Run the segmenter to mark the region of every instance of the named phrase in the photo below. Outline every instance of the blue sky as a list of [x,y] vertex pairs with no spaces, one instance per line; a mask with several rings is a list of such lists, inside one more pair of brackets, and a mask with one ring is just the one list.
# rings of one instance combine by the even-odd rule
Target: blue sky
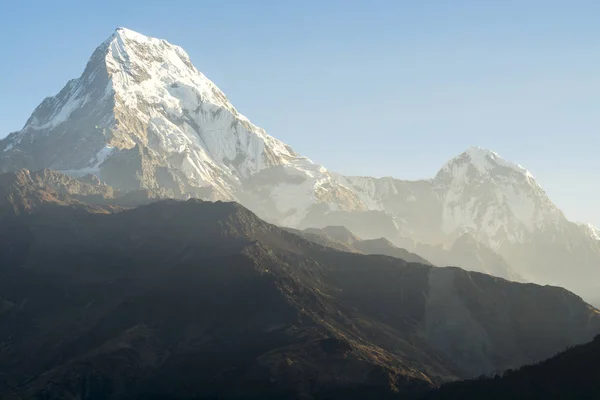
[[140,1],[0,1],[0,86],[0,137],[21,127],[42,98],[57,93],[67,81],[80,75],[92,51],[119,26],[162,38],[185,48],[195,65],[220,87],[240,111],[271,134],[328,168],[342,173],[414,179],[433,176],[443,163],[472,145],[487,147],[531,170],[547,192],[571,219],[600,223],[600,2],[595,0],[411,1],[290,1]]

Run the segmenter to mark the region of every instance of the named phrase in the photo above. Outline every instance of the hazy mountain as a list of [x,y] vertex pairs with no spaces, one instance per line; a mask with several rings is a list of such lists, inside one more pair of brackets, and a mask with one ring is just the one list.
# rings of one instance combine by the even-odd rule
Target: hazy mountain
[[[502,271],[505,277],[515,275],[531,281],[565,286],[590,298],[600,290],[600,244],[594,227],[570,222],[552,202],[530,173],[522,167],[504,160],[495,153],[481,148],[471,148],[445,165],[432,180],[404,181],[391,178],[339,177],[370,208],[390,215],[381,231],[388,230],[391,223],[399,227],[396,243],[436,263],[436,257],[429,252],[417,249],[419,244],[432,245],[445,250],[455,248],[456,257],[449,258],[447,262],[460,261],[461,265],[473,269],[483,272]],[[311,217],[326,224],[329,218],[337,219],[327,212]],[[492,260],[491,251],[501,256],[494,266],[476,260]],[[466,233],[470,239],[469,254],[458,250],[467,244],[463,239]],[[367,231],[377,231],[378,222],[368,222]],[[345,212],[345,219],[352,219],[353,213]],[[408,246],[406,242],[415,242],[415,247]],[[361,235],[357,227],[353,230]]]
[[600,399],[600,362],[600,335],[590,343],[573,347],[554,357],[538,364],[523,367],[518,370],[505,372],[502,376],[454,383],[443,386],[441,390],[428,394],[424,399],[479,399],[484,398],[493,400],[516,399]]
[[[320,214],[312,214],[309,220],[302,221],[304,226],[312,226],[316,228],[306,228],[304,232],[324,230],[331,224],[337,224],[347,227],[362,237],[369,238],[364,240],[380,241],[381,236],[392,240],[386,239],[393,247],[400,248],[407,252],[438,266],[459,266],[464,269],[485,273],[519,282],[524,280],[501,256],[466,233],[446,243],[436,244],[428,244],[419,242],[410,237],[401,235],[398,226],[390,214],[382,211],[351,212],[333,211]],[[392,255],[386,252],[382,254]],[[414,257],[410,259],[417,261]]]
[[466,232],[448,245],[432,245],[415,242],[414,240],[396,240],[401,243],[404,242],[407,248],[422,255],[431,261],[434,265],[441,266],[459,266],[464,269],[481,272],[518,282],[523,282],[524,280],[500,255],[476,240]]
[[[69,399],[83,396],[110,399],[133,398],[270,398],[331,398],[332,394],[348,398],[365,396],[396,397],[415,396],[445,380],[472,377],[541,360],[568,346],[590,340],[600,329],[600,313],[562,288],[520,284],[455,268],[437,268],[380,255],[366,255],[334,250],[260,220],[256,215],[236,203],[167,200],[129,210],[108,205],[90,206],[73,196],[110,193],[106,186],[97,182],[83,183],[53,172],[27,173],[0,175],[1,193],[24,204],[39,193],[57,193],[67,187],[59,204],[55,195],[43,198],[27,212],[8,214],[0,227],[0,371],[0,397]],[[353,238],[339,228],[328,230],[337,237]],[[12,203],[2,203],[1,208],[12,209]]]
[[353,234],[350,230],[343,226],[328,226],[322,229],[316,228],[309,228],[302,231],[293,230],[298,234],[309,240],[331,247],[345,251],[353,251],[366,254],[376,254],[385,255],[401,259],[410,262],[420,263],[426,265],[431,265],[431,263],[418,255],[396,246],[392,242],[385,238],[373,239],[362,239]]
[[[268,221],[301,229],[331,225],[344,225],[364,239],[387,238],[397,245],[418,254],[417,249],[405,246],[405,241],[442,248],[451,253],[447,260],[432,260],[434,252],[420,255],[437,264],[459,264],[468,269],[538,282],[564,286],[590,298],[600,290],[600,242],[596,228],[569,222],[526,169],[503,159],[491,151],[474,147],[450,161],[431,180],[405,181],[392,178],[348,177],[332,173],[295,152],[287,145],[269,135],[238,112],[217,87],[193,66],[187,54],[178,46],[125,29],[120,28],[95,50],[81,76],[69,82],[56,96],[45,99],[35,110],[21,131],[15,132],[0,142],[0,171],[52,169],[80,177],[92,173],[118,191],[142,190],[149,197],[166,197],[235,200],[248,207]],[[461,241],[465,234],[474,241]]]
[[[442,267],[449,266],[459,266],[464,269],[476,271],[518,282],[523,280],[499,255],[475,240],[467,234],[462,235],[448,249],[440,245],[434,246],[397,238],[396,242],[401,242],[418,253],[411,252],[396,245],[386,238],[370,239],[360,239],[343,226],[327,226],[323,228],[308,228],[303,231],[295,231],[309,240],[344,251],[353,251],[366,254],[382,254],[402,259],[406,261]],[[424,255],[436,262],[432,263],[418,254]]]

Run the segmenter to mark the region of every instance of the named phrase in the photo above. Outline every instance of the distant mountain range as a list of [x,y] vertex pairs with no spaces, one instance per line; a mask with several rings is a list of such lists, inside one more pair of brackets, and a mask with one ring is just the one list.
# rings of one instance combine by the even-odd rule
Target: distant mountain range
[[516,280],[526,280],[565,286],[589,298],[600,289],[600,242],[596,227],[571,223],[549,199],[530,173],[518,165],[506,161],[491,151],[474,147],[447,163],[433,179],[413,182],[390,178],[348,177],[327,171],[254,125],[236,110],[218,88],[193,66],[188,56],[180,47],[120,27],[93,54],[80,78],[71,80],[57,96],[45,99],[36,109],[21,131],[13,133],[0,142],[0,171],[55,169],[76,176],[94,174],[116,190],[127,191],[146,190],[151,197],[197,198],[239,201],[270,222],[298,228],[345,225],[364,239],[385,238],[438,264],[451,264]]
[[196,198],[237,201],[268,221],[283,226],[302,229],[344,225],[363,239],[386,238],[395,244],[421,256],[437,265],[455,265],[512,279],[565,286],[591,300],[600,292],[600,236],[596,227],[569,222],[526,169],[505,160],[492,151],[474,147],[448,162],[432,180],[406,181],[390,178],[352,177],[332,173],[268,134],[236,110],[221,90],[194,67],[184,50],[163,40],[148,37],[124,28],[120,28],[95,50],[81,76],[68,82],[60,93],[42,101],[21,130],[10,134],[0,142],[0,172],[53,169],[75,176],[96,175],[115,190],[124,192],[145,191],[149,197]]
[[563,288],[518,283],[457,268],[438,268],[385,240],[361,240],[342,226],[300,231],[272,226],[238,203],[164,200],[134,207],[152,201],[147,191],[122,193],[89,176],[77,180],[56,171],[20,171],[0,175],[0,370],[0,399],[255,399],[418,398],[444,382],[499,372],[542,360],[570,346],[591,340],[600,330],[600,312]]

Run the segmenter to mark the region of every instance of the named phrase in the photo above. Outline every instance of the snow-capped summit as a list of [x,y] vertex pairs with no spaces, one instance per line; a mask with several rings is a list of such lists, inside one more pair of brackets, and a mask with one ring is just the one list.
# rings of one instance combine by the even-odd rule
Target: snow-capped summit
[[158,39],[152,38],[144,35],[125,27],[119,27],[115,29],[113,36],[121,36],[122,38],[126,38],[130,40],[141,42],[145,42],[155,40],[160,40]]
[[487,245],[495,249],[505,241],[512,243],[523,241],[528,234],[555,224],[563,218],[562,214],[549,198],[530,172],[518,164],[503,159],[495,152],[478,147],[472,147],[444,165],[433,181],[443,201],[443,229],[447,234],[460,233],[467,231],[477,236]]
[[520,165],[503,159],[499,154],[491,150],[480,147],[471,147],[445,164],[439,172],[437,176],[442,176],[450,174],[454,177],[462,177],[470,171],[476,171],[479,175],[494,177],[500,175],[513,174],[525,177],[527,181],[534,185],[539,186],[530,172]]
[[[290,148],[253,124],[236,110],[221,90],[193,66],[188,55],[183,49],[164,40],[148,37],[124,28],[119,28],[115,33],[101,48],[106,54],[105,61],[114,94],[117,127],[112,127],[119,132],[127,131],[123,138],[130,141],[125,147],[141,142],[159,153],[185,154],[182,165],[193,181],[201,184],[212,183],[214,168],[221,168],[238,177],[246,177],[267,167],[295,161],[296,155]],[[208,171],[198,162],[213,164]]]
[[561,212],[551,201],[529,171],[517,164],[506,160],[493,151],[479,147],[471,147],[445,164],[433,179],[413,182],[387,178],[375,179],[367,177],[355,178],[346,177],[345,182],[357,192],[362,201],[371,208],[390,212],[400,221],[407,221],[407,230],[412,237],[424,243],[437,244],[468,233],[490,248],[497,249],[505,243],[524,243],[532,235],[557,224],[565,219]]
[[[429,245],[428,249],[455,249],[458,242],[467,234],[483,247],[471,246],[468,252],[473,254],[469,268],[483,272],[493,269],[481,249],[490,249],[502,258],[502,265],[506,264],[524,279],[535,282],[563,286],[587,296],[600,290],[599,286],[586,278],[600,280],[600,234],[594,227],[572,224],[553,203],[529,171],[517,164],[503,159],[495,152],[478,147],[472,147],[446,163],[432,180],[406,181],[390,178],[344,177],[343,181],[372,209],[385,211],[401,229],[401,234],[411,240],[404,240],[402,245],[418,254],[424,248],[417,243]],[[359,229],[353,228],[358,235],[366,237]],[[465,261],[466,253],[457,258]],[[431,253],[422,253],[432,260]],[[368,232],[375,230],[370,225]]]
[[20,132],[16,132],[0,143],[5,155],[0,162],[0,170],[19,168],[60,170],[74,175],[93,173],[112,186],[126,190],[140,188],[161,191],[176,197],[194,196],[242,201],[254,209],[264,211],[270,219],[280,220],[287,214],[290,224],[302,217],[313,203],[335,203],[335,207],[351,210],[365,208],[351,192],[337,183],[324,168],[295,153],[289,146],[269,135],[238,112],[219,88],[195,68],[185,50],[164,40],[149,37],[125,28],[118,28],[92,55],[81,77],[68,82],[60,93],[43,101]]
[[[192,65],[189,56],[181,47],[173,45],[164,40],[148,37],[126,28],[118,28],[105,44],[100,48],[107,47],[105,62],[113,81],[113,89],[121,96],[121,100],[128,106],[137,106],[137,96],[141,94],[146,99],[164,104],[175,112],[181,115],[189,104],[185,104],[185,98],[177,93],[170,93],[170,85],[188,85],[196,93],[180,93],[191,95],[197,94],[201,96],[203,103],[226,109],[237,115],[237,113],[222,91]],[[136,86],[139,91],[127,92],[132,86]]]

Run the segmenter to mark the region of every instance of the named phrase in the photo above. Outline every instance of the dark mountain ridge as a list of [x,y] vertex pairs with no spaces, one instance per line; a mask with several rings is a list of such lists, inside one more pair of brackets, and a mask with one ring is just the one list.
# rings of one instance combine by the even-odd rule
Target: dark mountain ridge
[[445,385],[440,389],[425,396],[426,400],[477,399],[486,398],[491,400],[520,399],[600,399],[600,334],[591,343],[575,346],[545,361],[532,365],[522,367],[517,370],[510,370],[493,377],[482,377],[476,380],[462,381]]
[[[368,255],[336,250],[265,222],[238,203],[165,200],[131,209],[111,205],[112,198],[99,183],[72,182],[61,174],[48,172],[0,177],[1,209],[15,211],[14,204],[27,204],[0,223],[0,372],[0,398],[70,399],[75,398],[129,399],[134,398],[414,398],[445,381],[488,374],[544,359],[562,349],[591,339],[600,329],[600,314],[577,296],[561,288],[516,283],[455,268],[438,268],[383,255]],[[92,206],[81,201],[100,193],[103,205]]]
[[302,236],[307,239],[318,243],[344,251],[352,251],[367,254],[380,254],[402,259],[406,261],[420,263],[426,265],[431,265],[431,263],[418,255],[396,246],[392,242],[385,238],[369,239],[362,239],[355,235],[347,228],[343,226],[327,226],[323,228],[308,228],[302,231],[287,228],[287,230]]

